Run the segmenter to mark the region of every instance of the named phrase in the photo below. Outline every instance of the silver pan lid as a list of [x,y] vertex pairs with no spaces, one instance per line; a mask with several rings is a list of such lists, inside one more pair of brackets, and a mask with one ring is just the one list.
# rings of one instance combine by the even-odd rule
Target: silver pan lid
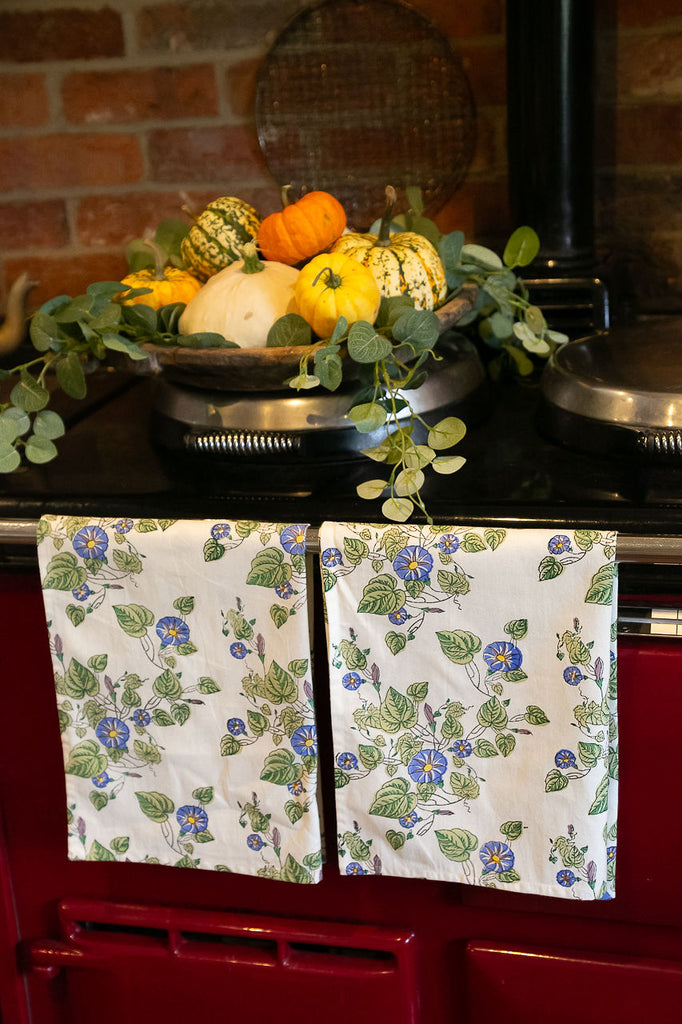
[[568,343],[554,353],[544,371],[541,384],[543,396],[552,405],[566,412],[623,428],[682,428],[682,317],[667,317],[659,320],[645,321],[629,327],[618,328],[577,341]]

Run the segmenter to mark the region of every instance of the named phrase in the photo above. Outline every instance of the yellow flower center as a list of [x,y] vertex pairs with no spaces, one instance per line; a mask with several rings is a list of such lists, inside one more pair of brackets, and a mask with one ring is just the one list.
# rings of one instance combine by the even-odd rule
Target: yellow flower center
[[419,564],[416,560],[412,560],[409,564],[409,570],[413,570],[417,569]]
[[88,548],[92,548],[95,546],[95,542],[92,538],[87,541],[86,545]]

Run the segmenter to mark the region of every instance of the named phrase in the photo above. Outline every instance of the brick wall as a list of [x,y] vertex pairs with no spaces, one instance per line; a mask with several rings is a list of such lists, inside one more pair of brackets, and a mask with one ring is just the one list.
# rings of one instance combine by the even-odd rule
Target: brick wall
[[[184,203],[198,208],[219,194],[237,194],[252,202],[264,215],[279,207],[279,190],[262,160],[254,127],[254,86],[258,68],[274,36],[302,5],[300,0],[0,0],[0,308],[8,284],[24,269],[40,284],[32,294],[32,307],[58,293],[78,294],[94,279],[118,279],[125,271],[123,244],[167,216],[179,215]],[[626,269],[645,307],[673,308],[682,287],[682,17],[678,0],[601,0],[598,45],[597,224],[600,255]],[[506,186],[505,122],[504,0],[480,0],[475,4],[456,4],[448,0],[414,0],[414,4],[452,39],[470,77],[478,113],[478,148],[466,181],[437,217],[443,231],[461,227],[471,239],[496,244],[510,231]],[[350,88],[358,88],[362,71],[350,74]]]

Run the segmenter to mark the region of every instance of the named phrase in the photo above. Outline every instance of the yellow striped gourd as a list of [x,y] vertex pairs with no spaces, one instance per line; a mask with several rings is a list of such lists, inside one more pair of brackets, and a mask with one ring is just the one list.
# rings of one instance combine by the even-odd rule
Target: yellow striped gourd
[[198,217],[181,243],[181,253],[187,269],[204,281],[240,258],[244,244],[253,240],[258,231],[260,220],[255,209],[243,200],[235,197],[221,197],[209,203]]

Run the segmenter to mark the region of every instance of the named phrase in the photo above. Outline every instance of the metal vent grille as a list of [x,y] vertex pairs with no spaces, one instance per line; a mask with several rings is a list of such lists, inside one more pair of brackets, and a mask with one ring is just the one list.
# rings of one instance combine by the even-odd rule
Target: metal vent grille
[[191,452],[211,455],[250,456],[261,456],[277,454],[290,454],[300,450],[302,441],[300,436],[278,432],[222,431],[204,431],[196,433],[185,433],[183,440],[184,448]]

